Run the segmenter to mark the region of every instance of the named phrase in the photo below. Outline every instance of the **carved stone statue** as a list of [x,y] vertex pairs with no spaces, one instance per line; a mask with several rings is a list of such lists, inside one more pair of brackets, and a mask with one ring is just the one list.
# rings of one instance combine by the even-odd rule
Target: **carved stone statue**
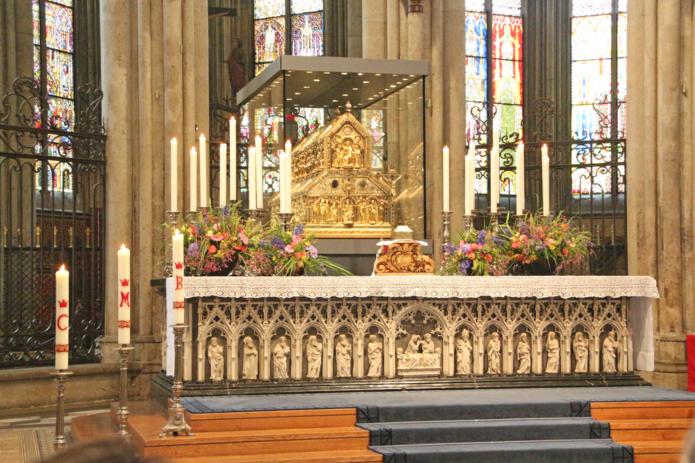
[[559,372],[559,364],[560,346],[559,341],[555,332],[553,331],[549,331],[546,343],[547,359],[545,373],[555,374]]
[[242,379],[249,380],[253,380],[258,379],[258,351],[252,337],[246,336],[243,340],[243,358]]
[[219,342],[218,337],[211,337],[207,350],[207,355],[210,368],[210,379],[213,381],[224,381],[224,348]]
[[618,344],[617,333],[611,329],[603,342],[602,355],[602,370],[606,373],[615,373],[617,370],[616,366],[617,362],[617,352]]
[[383,351],[383,346],[376,334],[370,334],[367,346],[368,368],[367,377],[379,377],[382,375]]
[[319,378],[321,371],[322,343],[318,339],[316,335],[310,335],[306,344],[305,352],[307,363],[307,370],[306,377],[312,379]]
[[276,379],[285,379],[289,378],[288,365],[288,359],[290,352],[290,346],[288,345],[286,336],[280,336],[273,350],[273,377]]
[[[238,91],[246,84],[245,69],[245,58],[244,49],[241,40],[238,38],[233,38],[233,48],[230,52],[226,60],[228,70],[228,74],[232,91],[232,97],[235,97]],[[233,98],[233,102],[237,99]]]
[[529,342],[527,333],[521,333],[517,345],[516,350],[516,354],[518,363],[517,374],[529,374],[531,369],[531,347]]
[[579,331],[575,333],[573,341],[573,348],[575,359],[575,365],[574,372],[579,373],[586,373],[588,370],[588,341],[585,336],[583,332]]
[[471,361],[472,345],[468,329],[464,328],[462,331],[461,336],[456,343],[456,373],[460,375],[471,375]]
[[501,343],[500,336],[498,332],[493,332],[488,342],[486,350],[487,350],[488,363],[487,374],[501,374]]
[[352,346],[349,340],[345,334],[340,334],[335,348],[336,362],[336,377],[351,377],[352,351]]
[[431,333],[426,333],[423,340],[420,342],[421,350],[422,354],[431,354],[435,353],[436,349],[434,341],[433,342]]
[[416,334],[412,335],[408,344],[405,351],[406,354],[412,354],[419,353],[420,351],[420,336]]

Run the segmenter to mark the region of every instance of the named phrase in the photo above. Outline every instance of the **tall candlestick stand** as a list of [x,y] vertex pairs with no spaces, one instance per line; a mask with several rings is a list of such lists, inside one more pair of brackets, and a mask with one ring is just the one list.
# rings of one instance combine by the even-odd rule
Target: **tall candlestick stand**
[[[166,239],[165,241],[167,244],[167,250],[165,258],[165,269],[164,267],[165,276],[172,276],[172,264],[171,260],[172,252],[172,244],[171,239]],[[175,228],[178,222],[179,213],[174,211],[167,211],[167,221],[171,228]]]
[[128,428],[129,407],[128,406],[128,361],[130,353],[133,351],[134,347],[127,345],[120,345],[118,349],[120,360],[120,381],[119,404],[117,413],[118,421],[118,435],[124,438],[128,439],[130,435]]
[[443,228],[442,233],[442,246],[446,245],[446,244],[450,243],[451,239],[451,231],[450,231],[452,212],[450,211],[442,211],[442,224]]
[[183,336],[186,325],[182,324],[177,324],[173,326],[175,344],[174,375],[174,381],[172,387],[172,399],[168,411],[168,422],[164,427],[160,433],[160,437],[171,436],[188,436],[193,435],[191,427],[186,423],[184,409],[181,403],[181,394],[183,387]]
[[290,212],[291,213],[278,213],[278,215],[282,229],[286,232],[290,232],[291,228],[291,226],[292,218],[294,214]]
[[185,214],[185,219],[186,223],[191,223],[195,221],[197,217],[197,211],[187,211]]
[[468,230],[474,227],[474,214],[472,211],[470,215],[464,215],[463,218],[463,226],[464,230]]
[[56,418],[54,445],[55,450],[60,451],[66,447],[67,443],[65,435],[64,423],[65,413],[64,405],[65,389],[65,382],[68,376],[72,375],[74,372],[67,370],[56,370],[50,374],[55,376],[57,391]]

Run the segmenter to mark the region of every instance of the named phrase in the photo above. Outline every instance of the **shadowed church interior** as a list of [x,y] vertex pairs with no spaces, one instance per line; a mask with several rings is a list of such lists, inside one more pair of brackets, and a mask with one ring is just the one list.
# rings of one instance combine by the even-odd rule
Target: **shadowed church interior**
[[335,463],[556,462],[657,463],[695,461],[695,394],[695,319],[695,103],[689,101],[695,85],[695,4],[685,0],[0,0],[0,463],[165,461],[176,463],[234,462]]

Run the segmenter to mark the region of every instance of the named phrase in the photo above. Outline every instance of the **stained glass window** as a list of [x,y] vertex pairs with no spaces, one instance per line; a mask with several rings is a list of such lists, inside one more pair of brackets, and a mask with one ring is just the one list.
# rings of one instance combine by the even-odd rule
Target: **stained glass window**
[[372,139],[372,160],[371,164],[373,169],[378,170],[382,170],[384,166],[384,161],[385,150],[384,111],[380,109],[364,109],[361,114],[362,124],[366,127],[370,134]]
[[283,54],[306,56],[319,56],[324,54],[324,10],[323,0],[290,0],[290,11],[287,11],[285,0],[255,0],[254,5],[254,12],[255,74],[259,73],[270,63],[278,58]]
[[[47,128],[59,131],[75,131],[74,50],[74,13],[72,8],[73,0],[32,0],[33,21],[34,67],[34,77],[47,98],[49,107],[47,112],[41,123]],[[71,192],[73,185],[71,166],[68,161],[52,160],[37,167],[36,187],[59,192]],[[60,135],[56,134],[54,142],[48,145],[48,155],[57,158],[70,158],[72,153],[68,145],[60,145]]]
[[624,162],[622,148],[616,143],[602,140],[625,138],[625,118],[627,33],[626,0],[572,0],[572,27],[571,48],[572,63],[571,76],[572,130],[574,139],[585,143],[578,143],[572,151],[572,192],[575,197],[592,194],[611,194],[624,192],[624,177],[619,170],[609,167],[612,162]]
[[[521,134],[523,111],[523,23],[520,0],[467,0],[466,5],[465,32],[466,36],[466,136],[476,144],[486,144],[489,131],[495,131],[503,138],[515,133]],[[501,152],[501,167],[502,193],[514,194],[515,161],[513,149]],[[488,190],[487,163],[489,149],[477,149],[476,154],[476,193],[485,195]],[[487,114],[494,114],[494,120],[490,125]]]

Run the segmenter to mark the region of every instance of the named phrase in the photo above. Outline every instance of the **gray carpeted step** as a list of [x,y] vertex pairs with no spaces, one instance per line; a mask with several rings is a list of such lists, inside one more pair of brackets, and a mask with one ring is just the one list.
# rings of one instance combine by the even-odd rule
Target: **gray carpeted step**
[[598,439],[583,439],[581,440],[563,440],[495,442],[408,445],[396,446],[376,446],[370,448],[384,455],[384,463],[504,463],[508,462],[523,463],[633,463],[632,448],[616,444],[610,440]]
[[459,420],[371,423],[360,423],[359,426],[370,431],[370,444],[375,446],[438,443],[542,440],[597,439],[610,439],[610,432],[608,424],[586,418],[532,418],[528,419]]
[[495,419],[514,418],[572,417],[585,416],[590,416],[590,408],[588,402],[575,402],[550,401],[530,403],[516,402],[493,404],[485,403],[477,404],[446,405],[432,404],[404,404],[358,407],[358,422],[367,423],[376,422],[417,421],[440,420]]

